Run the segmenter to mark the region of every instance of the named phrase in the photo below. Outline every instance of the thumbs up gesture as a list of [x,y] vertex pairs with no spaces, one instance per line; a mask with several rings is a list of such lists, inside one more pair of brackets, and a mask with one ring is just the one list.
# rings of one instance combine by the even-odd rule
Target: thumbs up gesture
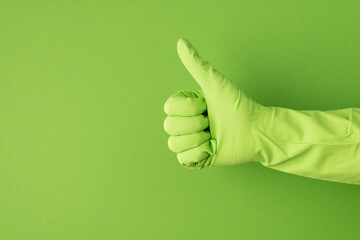
[[170,136],[168,141],[169,149],[176,153],[179,161],[183,166],[191,168],[202,168],[214,165],[229,165],[242,163],[259,160],[255,158],[257,153],[253,149],[254,144],[252,134],[253,111],[261,106],[255,102],[205,60],[200,57],[196,49],[192,46],[190,42],[184,39],[179,39],[177,45],[177,50],[180,58],[186,68],[201,88],[201,90],[188,92],[184,91],[179,91],[171,96],[165,103],[164,109],[167,116],[164,122],[164,129]]
[[317,179],[347,183],[360,184],[360,108],[348,108],[324,111],[318,110],[296,110],[287,108],[261,105],[249,97],[244,92],[206,61],[200,57],[196,49],[186,39],[179,39],[177,45],[178,54],[185,67],[201,88],[195,91],[179,91],[171,96],[165,103],[164,110],[167,116],[164,122],[164,129],[170,136],[168,142],[169,148],[177,154],[178,161],[184,166],[190,168],[202,168],[212,166],[233,165],[251,162],[258,162],[267,167],[284,172]]

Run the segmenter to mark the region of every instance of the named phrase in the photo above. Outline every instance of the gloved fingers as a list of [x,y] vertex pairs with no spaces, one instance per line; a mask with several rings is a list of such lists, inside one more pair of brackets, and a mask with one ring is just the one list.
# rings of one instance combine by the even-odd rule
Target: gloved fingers
[[204,115],[198,115],[196,116],[185,117],[181,116],[168,116],[165,118],[164,125],[164,130],[170,135],[182,135],[194,133],[201,131],[205,129],[209,126],[208,117]]
[[186,68],[193,77],[204,91],[212,81],[218,82],[223,80],[227,80],[225,76],[218,71],[209,63],[205,60],[200,57],[197,50],[195,48],[187,39],[180,38],[177,43],[177,48],[178,54],[181,60]]
[[209,131],[202,131],[195,133],[191,134],[176,136],[170,136],[168,140],[168,145],[171,151],[178,153],[198,146],[210,139],[210,135]]
[[203,93],[200,89],[199,91],[179,91],[174,94],[167,99],[164,106],[164,110],[167,115],[186,116],[193,116],[201,114],[206,111],[206,104]]
[[200,163],[204,163],[205,161],[209,156],[214,154],[213,147],[212,143],[210,141],[206,141],[206,142],[202,144],[197,147],[181,152],[177,154],[178,161],[184,166],[189,167],[194,167],[198,165]]

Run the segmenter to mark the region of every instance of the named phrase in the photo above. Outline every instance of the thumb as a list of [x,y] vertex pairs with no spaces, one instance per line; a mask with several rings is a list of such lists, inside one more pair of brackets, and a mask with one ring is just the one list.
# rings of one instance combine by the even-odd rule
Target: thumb
[[196,81],[205,93],[207,92],[207,89],[220,84],[223,84],[228,81],[224,75],[219,72],[209,63],[205,60],[200,57],[197,51],[193,45],[187,40],[183,38],[180,38],[177,43],[177,51],[180,58],[185,67]]

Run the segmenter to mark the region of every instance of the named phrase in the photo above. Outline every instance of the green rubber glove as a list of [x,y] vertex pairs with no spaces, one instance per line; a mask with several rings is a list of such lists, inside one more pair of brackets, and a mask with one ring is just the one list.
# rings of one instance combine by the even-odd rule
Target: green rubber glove
[[295,110],[286,108],[270,106],[264,106],[256,102],[207,62],[201,58],[195,48],[186,39],[178,39],[177,50],[181,60],[186,68],[199,85],[202,90],[194,91],[179,91],[170,97],[165,103],[164,110],[167,116],[164,122],[164,129],[170,136],[168,142],[169,148],[177,154],[178,161],[184,166],[190,168],[202,168],[211,166],[234,165],[250,162],[258,162],[267,167],[281,171],[302,176],[324,180],[347,183],[360,184],[360,159],[359,140],[360,108],[349,108],[325,111],[311,110]]

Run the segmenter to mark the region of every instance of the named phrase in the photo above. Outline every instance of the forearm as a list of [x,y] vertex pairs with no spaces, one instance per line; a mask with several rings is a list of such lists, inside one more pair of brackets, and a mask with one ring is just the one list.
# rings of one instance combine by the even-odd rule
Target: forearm
[[265,166],[274,169],[298,175],[320,179],[334,181],[360,184],[360,161],[359,138],[360,108],[346,108],[342,109],[325,111],[309,110],[298,110],[276,107],[264,107],[260,105],[258,108],[257,115],[259,119],[254,134],[257,148],[256,150],[260,152],[258,161]]

